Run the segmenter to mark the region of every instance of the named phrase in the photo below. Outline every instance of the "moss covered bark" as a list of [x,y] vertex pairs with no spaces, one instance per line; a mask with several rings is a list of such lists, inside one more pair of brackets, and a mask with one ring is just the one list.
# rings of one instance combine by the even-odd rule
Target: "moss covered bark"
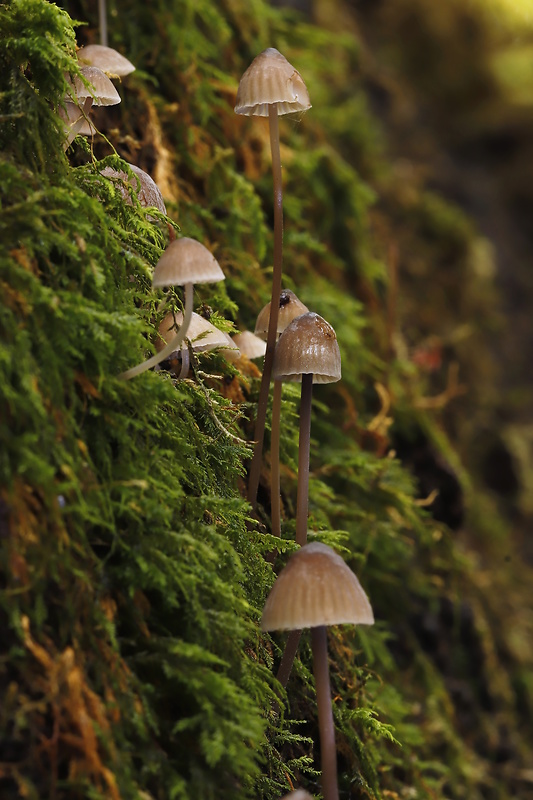
[[[122,106],[98,112],[96,125],[107,135],[90,146],[79,137],[64,155],[58,110],[66,88],[65,73],[76,73],[74,17],[90,23],[76,29],[78,43],[97,40],[95,8],[86,2],[64,4],[70,15],[44,0],[16,0],[0,7],[0,694],[0,794],[2,798],[277,798],[297,784],[318,795],[317,729],[309,641],[305,640],[285,697],[273,677],[284,639],[260,635],[257,620],[275,572],[264,557],[274,548],[269,531],[268,459],[262,477],[258,521],[243,498],[259,379],[240,374],[218,355],[201,357],[190,380],[178,382],[164,369],[125,383],[117,375],[152,352],[159,320],[182,296],[151,291],[151,271],[169,238],[166,219],[131,203],[99,171],[126,159],[149,171],[161,187],[174,225],[211,248],[227,275],[226,286],[197,288],[195,308],[221,327],[250,327],[267,298],[272,251],[268,128],[232,114],[238,76],[258,51],[274,43],[305,76],[315,108],[304,118],[283,123],[287,285],[336,328],[345,366],[342,384],[315,391],[309,525],[319,539],[338,547],[371,596],[378,623],[372,631],[335,630],[330,635],[341,788],[343,797],[504,798],[529,792],[527,715],[532,700],[530,630],[521,593],[530,573],[494,569],[503,552],[516,552],[505,536],[505,518],[478,491],[454,449],[453,377],[476,390],[463,407],[467,416],[491,376],[481,367],[472,377],[466,368],[480,362],[453,335],[447,340],[450,383],[413,349],[422,337],[471,324],[480,346],[496,315],[491,280],[477,270],[480,239],[474,224],[420,181],[408,184],[392,167],[379,123],[368,107],[369,61],[355,32],[334,33],[256,2],[126,2],[110,12],[110,38],[139,68],[121,84]],[[283,541],[277,569],[293,547],[298,392],[288,387],[283,393]],[[434,314],[461,284],[461,303],[446,302],[449,326]],[[435,281],[418,288],[430,260],[441,266]],[[395,266],[407,250],[415,256],[398,284]],[[489,576],[515,625],[509,628],[488,584]],[[475,556],[471,542],[484,542],[482,557]]]

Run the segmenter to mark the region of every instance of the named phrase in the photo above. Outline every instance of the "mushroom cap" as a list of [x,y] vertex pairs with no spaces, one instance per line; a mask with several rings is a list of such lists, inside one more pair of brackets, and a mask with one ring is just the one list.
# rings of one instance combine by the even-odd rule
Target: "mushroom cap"
[[[281,334],[293,319],[307,312],[308,308],[299,300],[295,293],[287,289],[283,289],[280,294],[278,319],[277,328],[277,333]],[[269,302],[262,308],[257,317],[255,329],[255,334],[266,341],[267,337],[270,315],[271,302]]]
[[235,345],[239,347],[240,352],[249,359],[252,360],[259,358],[264,357],[266,350],[266,344],[264,340],[250,331],[244,331],[233,336],[232,340]]
[[88,89],[77,75],[74,77],[73,86],[74,93],[78,100],[82,102],[89,97],[92,97],[94,104],[100,106],[114,105],[120,103],[121,99],[114,85],[103,71],[97,67],[91,66],[83,66],[80,70],[85,79],[94,87],[92,92]]
[[135,71],[135,66],[128,59],[112,48],[102,45],[96,44],[92,44],[79,49],[77,54],[79,62],[92,66],[97,67],[108,75],[119,77],[123,77]]
[[137,183],[132,179],[123,171],[117,171],[110,167],[105,167],[101,172],[102,175],[113,180],[119,181],[117,187],[126,203],[131,204],[131,199],[130,194],[124,183],[130,183],[134,188],[140,203],[144,207],[154,207],[166,215],[166,207],[160,190],[150,175],[135,165],[128,163],[129,168],[139,179],[140,187],[137,193]]
[[346,623],[359,624],[374,624],[373,612],[367,597],[357,578],[344,561],[330,546],[317,542],[312,542],[303,546],[293,554],[273,585],[264,607],[261,623],[262,630],[299,630],[305,628]]
[[243,74],[239,84],[234,112],[244,115],[269,116],[269,105],[277,102],[277,110],[279,115],[306,110],[311,107],[308,91],[300,74],[276,48],[268,48],[258,55]]
[[285,795],[281,800],[313,800],[312,796],[306,791],[302,789],[298,789]]
[[155,268],[153,278],[153,287],[161,287],[175,285],[183,285],[187,283],[204,283],[215,282],[226,279],[217,261],[207,248],[196,240],[187,237],[183,237],[170,243],[160,258]]
[[331,325],[315,312],[308,312],[292,320],[281,335],[276,346],[272,374],[274,379],[289,382],[300,382],[303,374],[313,374],[313,383],[332,383],[341,379],[341,356],[335,332]]
[[[199,314],[193,312],[190,324],[185,337],[191,342],[192,348],[195,352],[203,352],[219,348],[224,356],[230,361],[238,358],[241,352],[228,335],[214,326]],[[159,340],[155,343],[156,349],[161,350],[165,343],[170,342],[176,331],[183,324],[183,314],[179,312],[169,312],[162,320],[158,329],[163,341]]]

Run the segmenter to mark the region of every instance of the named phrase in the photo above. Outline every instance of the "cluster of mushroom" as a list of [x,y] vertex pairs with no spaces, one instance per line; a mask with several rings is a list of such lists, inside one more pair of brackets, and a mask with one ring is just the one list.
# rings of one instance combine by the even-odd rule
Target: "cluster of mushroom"
[[[372,625],[374,618],[370,604],[357,578],[333,549],[319,542],[307,543],[311,409],[313,383],[337,382],[341,377],[341,356],[334,328],[319,315],[307,309],[291,291],[281,291],[282,273],[282,239],[283,223],[281,165],[279,146],[278,115],[308,109],[311,103],[301,76],[277,50],[269,48],[254,60],[241,79],[235,110],[239,114],[269,116],[274,188],[274,264],[271,302],[259,313],[255,333],[266,339],[266,351],[256,420],[254,456],[250,470],[248,500],[255,506],[261,468],[264,432],[271,377],[274,381],[271,446],[271,489],[272,533],[281,536],[279,453],[279,438],[282,383],[286,381],[301,382],[296,529],[296,543],[300,546],[280,573],[267,599],[262,618],[262,630],[289,630],[289,635],[277,677],[286,687],[303,628],[310,627],[318,710],[322,766],[322,789],[325,800],[338,800],[336,751],[328,661],[326,625],[347,623]],[[304,791],[298,790],[284,799],[310,797]]]
[[[277,578],[263,610],[262,630],[289,630],[289,635],[277,678],[286,686],[303,629],[310,626],[317,698],[322,764],[322,787],[325,800],[338,800],[335,739],[328,665],[326,626],[345,623],[373,624],[373,614],[368,600],[357,579],[340,556],[329,547],[317,542],[307,543],[311,411],[313,383],[332,383],[341,379],[341,358],[335,331],[328,322],[301,303],[293,292],[282,289],[283,232],[283,207],[278,115],[304,111],[310,107],[309,95],[301,76],[277,50],[269,47],[254,60],[241,79],[235,110],[238,114],[268,116],[273,170],[274,204],[274,257],[271,301],[259,313],[254,334],[247,332],[232,340],[194,312],[194,284],[221,281],[225,277],[216,259],[202,243],[187,237],[176,239],[172,230],[171,241],[156,265],[153,276],[153,288],[183,286],[185,311],[168,313],[159,326],[158,353],[119,375],[127,381],[168,359],[181,380],[188,375],[191,352],[217,347],[230,359],[239,356],[239,346],[252,358],[264,356],[254,438],[254,454],[250,469],[248,499],[255,508],[261,468],[265,425],[271,382],[274,378],[271,448],[272,533],[281,537],[279,442],[282,382],[301,382],[296,529],[296,542],[299,546]],[[72,87],[74,103],[66,109],[67,146],[83,128],[92,103],[107,104],[121,101],[107,74],[122,76],[135,69],[127,60],[100,44],[79,50],[79,61],[89,64],[81,70],[91,89],[77,78]],[[131,165],[132,172],[139,178],[138,197],[143,205],[153,206],[166,213],[161,193],[147,174]],[[130,176],[107,169],[101,174],[126,184]],[[310,796],[300,789],[288,796],[297,799]],[[129,201],[129,191],[123,186],[123,197]],[[90,136],[95,130],[90,125],[85,130]]]

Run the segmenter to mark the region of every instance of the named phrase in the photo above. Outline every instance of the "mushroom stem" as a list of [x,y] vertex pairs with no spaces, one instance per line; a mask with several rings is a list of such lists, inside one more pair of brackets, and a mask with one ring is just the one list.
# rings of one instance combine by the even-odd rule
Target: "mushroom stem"
[[108,45],[107,19],[106,4],[106,0],[98,0],[99,25],[100,33],[100,44],[107,47]]
[[301,637],[302,631],[300,630],[294,630],[289,632],[289,633],[276,678],[281,683],[284,688],[287,686],[290,675]]
[[174,351],[180,349],[181,342],[185,339],[192,315],[193,309],[193,301],[194,287],[193,283],[185,283],[185,303],[183,320],[182,324],[171,341],[159,352],[144,362],[120,374],[119,379],[128,380],[142,373],[155,366],[167,358]]
[[282,381],[274,381],[274,387],[272,411],[271,438],[271,516],[272,534],[281,538],[281,515],[280,492],[280,460],[279,456],[280,438],[280,424],[281,410],[282,388]]
[[332,707],[327,648],[327,632],[325,626],[311,627],[311,641],[313,657],[313,669],[315,678],[318,712],[320,741],[322,772],[322,788],[324,800],[338,800],[337,766],[335,736]]
[[282,186],[281,159],[279,141],[279,131],[277,102],[269,105],[269,123],[273,180],[274,204],[274,242],[271,305],[266,348],[258,403],[254,437],[255,444],[250,470],[248,489],[248,501],[255,508],[261,468],[264,434],[273,361],[276,342],[279,310],[279,299],[281,291],[282,275],[283,225]]
[[300,416],[298,470],[296,528],[295,542],[301,546],[307,543],[307,526],[308,510],[310,443],[312,392],[313,382],[313,374],[302,374]]
[[190,362],[189,351],[189,347],[182,347],[181,352],[181,362],[182,364],[179,376],[178,375],[179,379],[185,379],[189,372]]

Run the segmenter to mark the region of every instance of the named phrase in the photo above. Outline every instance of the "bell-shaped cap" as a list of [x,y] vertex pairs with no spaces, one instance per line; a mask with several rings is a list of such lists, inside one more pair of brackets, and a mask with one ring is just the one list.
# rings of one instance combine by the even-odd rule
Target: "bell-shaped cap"
[[[282,333],[293,319],[307,312],[308,308],[299,300],[295,293],[287,289],[283,289],[280,294],[277,330],[278,335]],[[255,329],[255,334],[266,341],[267,338],[269,324],[271,303],[269,302],[262,308],[257,317]]]
[[183,237],[170,243],[160,258],[155,268],[153,278],[153,287],[162,287],[176,285],[184,285],[188,283],[203,283],[216,282],[226,279],[217,261],[207,248],[196,240],[187,237]]
[[281,800],[313,800],[312,796],[306,791],[302,789],[298,789],[285,795]]
[[233,336],[232,339],[233,343],[239,348],[241,354],[252,360],[259,358],[264,357],[266,350],[266,344],[264,340],[250,331],[244,331]]
[[95,44],[91,44],[79,49],[77,55],[80,63],[96,67],[100,69],[109,76],[123,77],[135,71],[135,66],[126,58],[114,49],[103,45]]
[[92,97],[94,104],[100,106],[105,106],[114,105],[120,103],[121,99],[114,85],[101,69],[91,66],[81,67],[80,71],[85,79],[91,84],[92,89],[87,88],[82,81],[79,76],[75,75],[73,83],[73,90],[78,102],[83,103],[88,97]]
[[332,383],[341,379],[341,356],[335,332],[331,325],[315,312],[307,312],[293,320],[281,335],[275,350],[272,374],[274,379],[286,382],[300,382],[303,374],[313,374],[313,383]]
[[[223,355],[230,361],[235,360],[239,357],[240,353],[239,349],[234,343],[229,335],[215,327],[207,320],[193,311],[189,326],[185,337],[191,342],[192,348],[195,352],[205,352],[219,347]],[[156,350],[161,350],[165,343],[170,342],[183,322],[183,314],[179,312],[171,312],[162,319],[158,329],[163,341],[159,340],[155,342]]]
[[242,76],[238,89],[235,108],[237,114],[252,116],[268,116],[270,105],[277,103],[277,110],[279,115],[295,112],[305,111],[311,107],[308,91],[301,76],[280,52],[273,48],[268,48],[257,56]]
[[154,207],[166,215],[166,207],[160,190],[150,175],[138,167],[132,164],[128,164],[129,168],[139,180],[140,187],[137,192],[137,182],[131,178],[123,171],[117,171],[110,167],[105,167],[101,172],[102,175],[113,180],[117,181],[117,187],[126,203],[131,204],[131,199],[130,194],[127,188],[124,184],[129,182],[134,188],[140,203],[144,207]]
[[266,601],[262,617],[261,626],[263,631],[282,630],[300,630],[304,628],[348,623],[355,624],[374,624],[373,612],[368,599],[357,578],[344,561],[330,546],[317,542],[312,542],[303,546],[291,556],[287,564],[276,580]]

